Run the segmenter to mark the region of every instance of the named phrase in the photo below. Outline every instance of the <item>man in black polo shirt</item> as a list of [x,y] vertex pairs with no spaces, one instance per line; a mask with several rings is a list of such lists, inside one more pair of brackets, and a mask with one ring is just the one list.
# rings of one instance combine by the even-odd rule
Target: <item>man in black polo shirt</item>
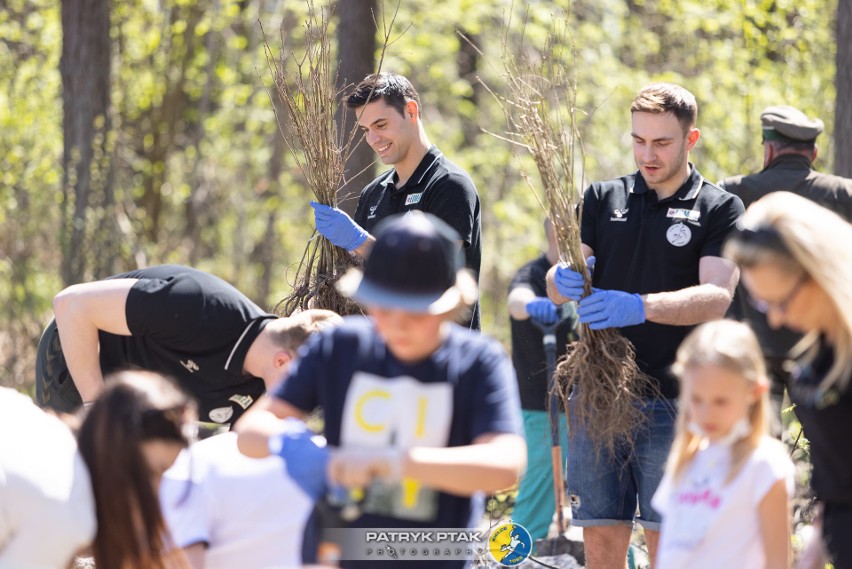
[[617,179],[593,184],[585,191],[581,228],[582,248],[587,259],[595,254],[593,277],[594,292],[583,299],[582,276],[561,264],[548,271],[548,296],[558,304],[577,299],[580,321],[595,330],[616,327],[635,345],[637,366],[657,380],[662,398],[648,398],[643,406],[648,418],[648,428],[634,434],[634,451],[611,456],[593,447],[580,426],[573,424],[568,456],[568,493],[572,496],[573,524],[583,527],[588,566],[600,569],[623,568],[638,502],[638,522],[643,525],[651,559],[655,557],[661,518],[649,504],[663,473],[665,461],[673,438],[677,384],[669,369],[679,344],[695,324],[723,317],[731,302],[739,274],[735,264],[721,257],[722,242],[744,210],[741,200],[706,181],[687,158],[698,139],[696,98],[680,86],[656,83],[641,90],[631,106],[633,149],[638,172]]
[[265,390],[265,386],[277,381],[303,339],[291,329],[291,320],[266,313],[230,284],[210,274],[185,266],[165,265],[127,272],[99,281],[74,285],[63,290],[54,299],[55,319],[48,325],[39,343],[36,373],[36,392],[38,404],[68,413],[94,400],[103,389],[103,377],[113,371],[130,368],[148,369],[171,377],[198,399],[200,420],[221,423],[233,423]]
[[[313,202],[317,230],[334,244],[363,256],[374,239],[371,234],[377,223],[388,216],[413,210],[421,210],[437,216],[453,228],[460,236],[465,255],[465,264],[478,281],[481,258],[481,241],[480,201],[474,183],[467,173],[449,160],[428,140],[421,118],[421,107],[418,93],[406,78],[398,74],[385,72],[368,76],[348,95],[345,104],[355,112],[366,141],[376,152],[384,164],[394,165],[392,169],[382,174],[362,190],[354,220],[341,210]],[[480,329],[479,302],[472,307],[469,325],[474,329]]]

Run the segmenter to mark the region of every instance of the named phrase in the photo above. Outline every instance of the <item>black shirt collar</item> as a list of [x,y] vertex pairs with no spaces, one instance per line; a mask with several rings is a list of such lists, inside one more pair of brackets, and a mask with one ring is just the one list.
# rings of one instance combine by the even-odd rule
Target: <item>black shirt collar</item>
[[250,347],[254,341],[269,322],[277,317],[273,315],[265,315],[249,322],[237,340],[233,347],[225,364],[225,370],[234,376],[241,377],[245,375],[243,371],[244,364],[247,353]]
[[[690,169],[690,175],[679,189],[670,197],[663,201],[677,199],[682,201],[686,201],[695,199],[699,192],[704,182],[703,178],[692,163],[689,163]],[[642,194],[647,193],[649,189],[641,174],[641,171],[637,170],[634,179],[633,187],[629,188],[629,193]]]
[[386,178],[380,183],[386,187],[390,186],[392,191],[397,192],[406,191],[410,191],[424,183],[426,176],[442,155],[438,147],[432,144],[407,182],[401,187],[396,187],[399,177],[395,169],[391,170]]
[[791,154],[783,154],[773,159],[764,169],[764,171],[776,168],[781,169],[788,169],[792,168],[799,169],[812,169],[812,164],[810,159],[800,154],[789,153]]

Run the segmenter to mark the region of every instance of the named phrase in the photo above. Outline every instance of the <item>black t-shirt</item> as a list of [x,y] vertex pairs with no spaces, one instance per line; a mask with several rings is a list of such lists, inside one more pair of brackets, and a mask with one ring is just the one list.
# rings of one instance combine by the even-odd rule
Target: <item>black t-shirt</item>
[[[581,230],[583,243],[592,249],[597,258],[592,283],[597,288],[618,290],[641,294],[675,291],[699,284],[699,259],[708,256],[720,256],[724,240],[744,211],[741,200],[705,180],[691,164],[691,175],[675,194],[663,200],[658,200],[656,192],[648,188],[639,172],[613,180],[592,184],[585,193]],[[646,322],[639,325],[620,328],[621,333],[635,346],[638,367],[659,381],[659,386],[664,398],[677,397],[677,383],[670,370],[678,346],[693,327],[668,325]]]
[[835,387],[822,394],[817,388],[828,373],[835,360],[834,350],[824,339],[820,339],[818,352],[812,363],[799,362],[792,374],[791,383],[788,387],[791,401],[796,404],[795,412],[802,424],[805,436],[810,444],[810,457],[813,465],[812,486],[818,499],[822,501],[852,505],[852,459],[849,438],[852,433],[852,390],[848,387],[844,392]]
[[[448,447],[472,444],[477,437],[487,433],[522,433],[517,385],[510,359],[497,341],[452,323],[447,336],[436,352],[421,362],[412,364],[401,362],[390,352],[369,318],[347,317],[343,325],[314,334],[301,348],[287,376],[273,395],[306,412],[318,407],[323,409],[325,435],[330,445],[354,448],[409,448],[415,446]],[[463,528],[476,526],[481,514],[470,498],[418,487],[415,492],[410,484],[404,493],[397,484],[390,489],[380,486],[367,488],[361,516],[353,522],[353,527],[368,528],[399,527]]]
[[[463,242],[466,267],[471,270],[478,282],[481,260],[481,217],[479,196],[471,178],[464,170],[450,161],[433,145],[421,161],[408,181],[400,188],[395,187],[398,177],[394,168],[380,175],[362,190],[353,220],[370,233],[374,233],[375,226],[385,217],[413,210],[421,210],[437,216],[457,231]],[[473,307],[470,325],[473,329],[480,329],[479,303]]]
[[[547,364],[542,331],[534,325],[532,319],[519,320],[510,317],[512,349],[512,359],[517,375],[522,409],[544,411],[548,395],[547,386]],[[529,288],[537,296],[546,297],[546,275],[551,265],[543,253],[541,256],[523,266],[515,275],[509,287],[509,292],[519,287]],[[565,354],[568,342],[574,340],[577,320],[574,302],[568,302],[559,307],[562,319],[556,329],[556,361]]]
[[155,371],[172,377],[198,400],[200,420],[222,423],[234,422],[264,391],[263,379],[243,374],[243,365],[248,349],[265,325],[276,316],[263,311],[235,288],[223,280],[208,273],[180,265],[166,265],[132,271],[110,277],[140,279],[129,291],[125,311],[131,336],[122,336],[100,331],[100,363],[104,374],[123,369],[138,368]]

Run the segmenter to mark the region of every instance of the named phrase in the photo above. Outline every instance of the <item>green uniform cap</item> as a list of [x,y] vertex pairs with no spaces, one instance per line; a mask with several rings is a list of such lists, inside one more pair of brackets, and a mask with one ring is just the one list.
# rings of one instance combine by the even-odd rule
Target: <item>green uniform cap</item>
[[771,106],[766,108],[761,115],[763,134],[764,140],[777,140],[814,141],[824,128],[824,123],[819,119],[811,119],[793,106]]

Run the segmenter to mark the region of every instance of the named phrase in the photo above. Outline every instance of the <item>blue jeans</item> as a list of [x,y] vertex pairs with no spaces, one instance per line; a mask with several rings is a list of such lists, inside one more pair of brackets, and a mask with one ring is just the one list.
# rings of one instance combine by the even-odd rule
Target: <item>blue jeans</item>
[[[573,524],[580,527],[618,525],[632,525],[634,520],[647,529],[659,531],[661,517],[651,506],[651,500],[663,476],[665,465],[674,436],[676,413],[676,400],[660,399],[647,399],[641,406],[647,417],[647,422],[636,434],[632,454],[628,443],[617,444],[614,454],[601,449],[600,457],[584,428],[575,421],[571,423],[573,438],[569,440],[567,488],[573,516]],[[574,400],[569,401],[569,411]]]
[[[522,410],[527,448],[527,469],[519,485],[512,521],[524,526],[529,532],[533,541],[546,538],[555,510],[555,501],[552,470],[552,444],[549,418],[547,411]],[[564,476],[564,461],[567,454],[567,423],[564,413],[559,413],[559,440],[562,450],[563,463],[561,470]]]

